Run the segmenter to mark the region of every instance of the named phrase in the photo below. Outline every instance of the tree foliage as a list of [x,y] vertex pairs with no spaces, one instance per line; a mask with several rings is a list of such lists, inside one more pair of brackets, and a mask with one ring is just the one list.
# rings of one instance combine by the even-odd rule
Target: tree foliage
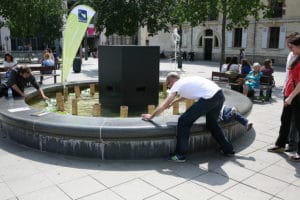
[[135,35],[139,27],[147,25],[148,31],[150,34],[156,32],[160,30],[167,30],[174,7],[176,5],[174,0],[81,0],[80,2],[90,6],[96,10],[95,23],[96,27],[99,31],[106,30],[106,35],[116,34],[123,35],[128,35],[130,36]]
[[62,18],[64,11],[61,0],[20,0],[16,1],[8,0],[0,0],[0,16],[4,17],[5,23],[10,29],[13,36],[24,39],[28,37],[39,36],[47,40],[52,40],[59,37],[62,26],[63,25]]

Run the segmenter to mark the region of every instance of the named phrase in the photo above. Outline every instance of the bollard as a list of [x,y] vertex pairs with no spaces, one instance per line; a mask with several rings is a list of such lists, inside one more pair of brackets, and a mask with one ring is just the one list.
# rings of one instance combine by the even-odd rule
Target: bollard
[[173,105],[173,115],[178,115],[179,113],[179,102],[175,102]]
[[167,86],[165,81],[163,84],[163,96],[166,97],[167,95]]
[[78,86],[74,86],[75,97],[78,98],[80,97],[80,87]]
[[149,114],[153,114],[153,113],[155,109],[155,105],[148,105],[148,112]]
[[68,101],[68,88],[66,86],[64,89],[64,100],[65,102]]
[[186,99],[185,103],[186,101],[186,110],[187,110],[194,104],[194,100],[192,99]]
[[95,84],[90,84],[90,95],[93,96],[94,96],[95,92]]
[[57,110],[59,111],[64,111],[64,104],[62,96],[62,94],[63,93],[60,92],[56,93]]
[[96,102],[93,106],[93,111],[92,115],[95,117],[97,117],[101,116],[101,104],[97,103]]
[[75,98],[76,99],[72,99],[72,115],[78,115],[78,108],[77,99]]
[[124,118],[128,117],[128,106],[120,106],[120,117],[124,117]]

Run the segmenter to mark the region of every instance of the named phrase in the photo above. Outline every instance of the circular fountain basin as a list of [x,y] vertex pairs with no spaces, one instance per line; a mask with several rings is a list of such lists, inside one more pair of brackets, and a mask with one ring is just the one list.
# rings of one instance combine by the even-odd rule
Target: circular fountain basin
[[[174,151],[176,143],[176,130],[178,115],[165,116],[164,114],[153,119],[153,122],[147,122],[138,117],[123,118],[117,117],[88,117],[68,115],[63,115],[55,113],[49,113],[39,117],[31,115],[39,110],[29,106],[22,99],[14,99],[0,98],[0,119],[2,132],[9,138],[21,144],[44,151],[75,156],[91,157],[103,159],[143,159],[148,158],[163,157]],[[216,148],[216,143],[209,132],[205,127],[205,117],[200,117],[194,124],[191,130],[189,149],[190,153],[199,151],[212,147]],[[223,88],[226,99],[225,104],[234,106],[244,115],[248,115],[252,107],[251,101],[243,95],[234,91]],[[235,121],[227,123],[221,122],[220,124],[229,140],[233,140],[243,135],[246,131],[245,127]],[[43,88],[46,93],[54,92],[59,90],[62,91],[63,86],[58,84],[49,86]],[[69,83],[67,87],[78,85],[83,88],[88,87],[91,82],[77,82],[75,83]],[[40,94],[33,90],[28,93],[30,98]],[[19,108],[27,108],[28,110],[17,111]]]

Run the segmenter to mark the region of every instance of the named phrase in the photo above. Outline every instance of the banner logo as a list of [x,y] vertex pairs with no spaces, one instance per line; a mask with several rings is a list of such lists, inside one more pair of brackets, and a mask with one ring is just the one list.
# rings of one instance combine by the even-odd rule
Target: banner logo
[[85,10],[78,9],[78,21],[80,22],[87,23],[87,11]]

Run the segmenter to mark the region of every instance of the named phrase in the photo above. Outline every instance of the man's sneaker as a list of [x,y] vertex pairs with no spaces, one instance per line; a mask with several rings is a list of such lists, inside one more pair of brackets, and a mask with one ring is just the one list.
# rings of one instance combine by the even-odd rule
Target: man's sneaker
[[168,161],[181,162],[185,162],[186,161],[186,157],[184,156],[183,156],[176,154],[171,154],[173,155],[169,155],[167,159]]
[[300,157],[297,153],[296,155],[293,155],[288,158],[292,161],[299,162],[300,162]]
[[253,126],[253,123],[249,122],[248,122],[246,126],[247,127],[246,131],[247,129],[247,132],[251,130]]
[[224,152],[221,148],[220,152],[224,155],[228,157],[232,157],[236,154],[235,153],[234,151],[226,152]]
[[286,150],[285,149],[284,147],[280,147],[277,146],[267,149],[268,152],[278,153],[282,153]]

